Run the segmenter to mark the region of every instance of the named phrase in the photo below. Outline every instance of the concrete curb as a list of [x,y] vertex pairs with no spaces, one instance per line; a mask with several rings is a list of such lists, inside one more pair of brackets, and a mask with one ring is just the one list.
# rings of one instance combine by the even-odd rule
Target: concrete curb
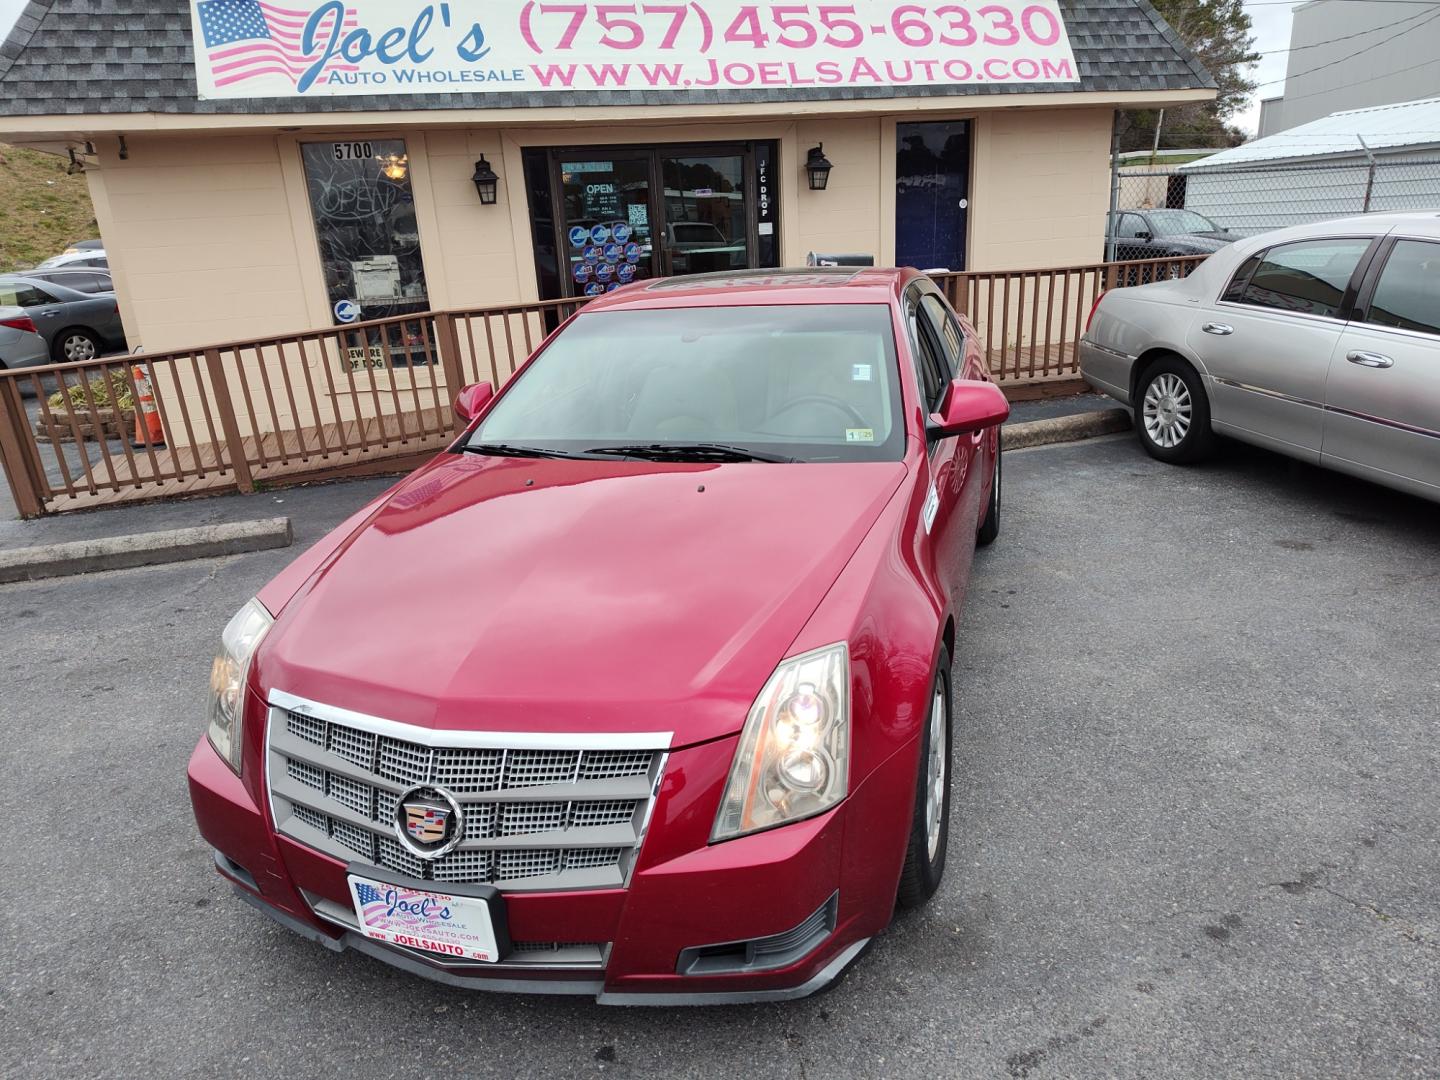
[[1001,442],[1003,450],[1012,450],[1081,440],[1107,434],[1129,430],[1132,426],[1131,415],[1128,409],[1118,407],[1008,425],[1002,427]]
[[0,584],[175,562],[286,547],[294,540],[289,517],[277,518],[170,530],[65,543],[0,552]]

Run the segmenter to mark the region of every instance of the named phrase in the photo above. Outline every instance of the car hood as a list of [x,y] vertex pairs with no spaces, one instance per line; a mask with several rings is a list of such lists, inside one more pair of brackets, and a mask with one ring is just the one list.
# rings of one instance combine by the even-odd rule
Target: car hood
[[1238,237],[1231,236],[1196,234],[1188,234],[1163,238],[1162,242],[1175,249],[1191,251],[1197,254],[1207,254],[1215,252],[1235,241]]
[[518,459],[446,454],[399,486],[312,574],[283,610],[256,656],[259,685],[370,715],[432,728],[488,731],[672,733],[675,746],[729,734],[741,728],[748,707],[905,476],[905,464],[696,464]]

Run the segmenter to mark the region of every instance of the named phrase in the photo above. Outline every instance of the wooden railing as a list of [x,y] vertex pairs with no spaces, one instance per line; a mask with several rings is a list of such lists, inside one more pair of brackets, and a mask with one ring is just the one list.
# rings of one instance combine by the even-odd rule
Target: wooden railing
[[1054,268],[982,272],[939,273],[932,275],[956,310],[966,315],[974,325],[993,376],[1005,387],[1076,378],[1079,370],[1078,344],[1089,313],[1098,296],[1109,289],[1185,277],[1204,260],[1202,256],[1115,263],[1100,263]]
[[[451,403],[461,385],[486,379],[501,386],[553,328],[584,302],[563,300],[408,315],[307,332],[134,357],[117,357],[0,372],[0,456],[18,511],[28,518],[59,511],[223,490],[253,491],[261,487],[332,476],[405,471],[448,444],[456,432]],[[953,304],[974,322],[996,377],[1005,385],[1018,385],[1072,376],[1079,369],[1076,348],[1088,309],[1101,289],[1188,274],[1199,258],[1016,271],[935,275]]]

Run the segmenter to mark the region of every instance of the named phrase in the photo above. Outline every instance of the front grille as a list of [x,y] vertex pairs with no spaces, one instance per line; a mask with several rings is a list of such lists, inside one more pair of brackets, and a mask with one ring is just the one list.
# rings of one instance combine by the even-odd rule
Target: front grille
[[[492,883],[508,891],[617,887],[624,885],[635,857],[663,764],[664,750],[473,747],[434,745],[370,731],[348,717],[342,722],[276,706],[269,713],[268,771],[273,811],[279,832],[340,860],[362,862],[414,878],[451,883]],[[463,840],[455,849],[434,860],[421,859],[397,841],[394,823],[399,799],[406,790],[423,784],[443,788],[457,799],[465,815]],[[425,732],[419,737],[441,741],[445,732]]]

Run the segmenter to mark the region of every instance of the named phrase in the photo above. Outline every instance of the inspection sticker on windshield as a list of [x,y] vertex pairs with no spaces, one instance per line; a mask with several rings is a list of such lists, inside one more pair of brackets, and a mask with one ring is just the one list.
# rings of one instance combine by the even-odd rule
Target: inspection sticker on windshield
[[872,378],[872,365],[868,364],[861,364],[857,363],[852,365],[852,381],[857,382],[869,382]]
[[925,530],[929,534],[938,511],[939,501],[937,489],[932,482],[923,507],[922,514]]
[[870,428],[847,428],[845,431],[845,439],[847,443],[855,443],[859,442],[870,443],[874,443],[874,431]]
[[353,903],[360,928],[366,937],[431,953],[474,961],[495,962],[501,959],[491,904],[500,902],[497,898],[463,896],[417,889],[350,874],[348,878]]

